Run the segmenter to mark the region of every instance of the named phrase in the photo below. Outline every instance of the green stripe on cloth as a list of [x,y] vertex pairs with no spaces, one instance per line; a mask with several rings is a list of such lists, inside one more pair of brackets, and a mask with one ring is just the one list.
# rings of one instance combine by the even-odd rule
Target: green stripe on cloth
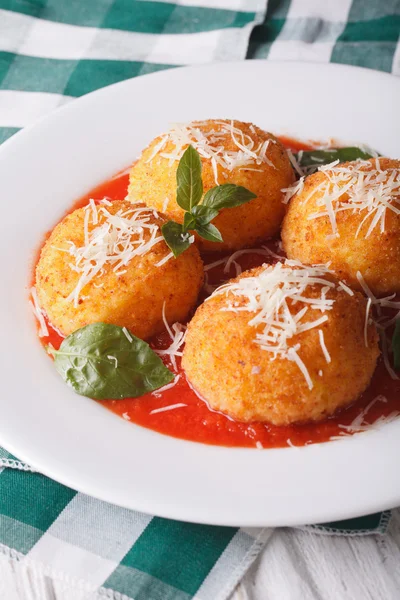
[[14,127],[0,127],[0,144],[2,143],[11,137],[20,130],[20,128]]
[[[5,52],[0,52],[0,89],[56,93],[62,93],[68,96],[77,97],[105,86],[139,75],[143,73],[144,63],[135,61],[85,60],[80,61],[40,58],[21,55]],[[160,65],[146,62],[146,72],[153,72],[163,69],[171,68],[171,65]]]
[[354,535],[369,534],[372,532],[383,534],[386,532],[391,515],[390,510],[356,518],[334,522],[330,522],[322,524],[309,526],[306,528],[309,530],[314,530],[323,533],[328,533],[338,535]]
[[348,22],[353,22],[369,20],[386,16],[399,15],[400,13],[400,5],[399,0],[385,0],[381,1],[371,0],[352,0],[352,2],[348,17]]
[[366,21],[352,22],[348,22],[343,32],[337,41],[362,42],[370,41],[373,42],[377,41],[384,42],[397,42],[399,37],[400,29],[400,16],[394,15],[383,17]]
[[135,1],[129,0],[115,0],[100,26],[105,28],[127,30],[145,33],[166,33],[170,34],[193,33],[204,31],[212,31],[229,27],[242,27],[254,20],[255,14],[251,12],[240,12],[210,8],[203,8],[199,6],[182,6],[160,2],[146,2],[142,0]]
[[[109,579],[105,582],[104,587],[107,589],[117,590],[120,594],[124,594],[137,600],[190,600],[193,596],[173,586],[167,584],[143,572],[130,567],[127,567],[121,564],[115,570]],[[174,565],[175,569],[179,569],[179,565]]]
[[[353,0],[348,22],[338,39],[333,49],[331,60],[338,63],[342,63],[377,69],[391,73],[393,66],[393,61],[399,39],[400,25],[400,14],[392,13],[385,16],[379,16],[379,10],[369,11],[371,18],[367,19],[364,13],[364,20],[353,20],[362,12],[361,8],[366,4],[358,0]],[[397,3],[397,10],[400,11],[400,3]]]
[[0,476],[1,492],[0,497],[0,514],[7,516],[43,531],[47,529],[74,496],[76,492],[50,479],[37,474],[30,473],[28,479],[23,471],[12,469],[5,469]]
[[372,42],[344,42],[338,41],[335,45],[332,54],[332,62],[374,69],[390,73],[393,69],[393,61],[397,45],[392,42],[380,42],[376,43]]
[[[154,518],[137,541],[121,562],[123,566],[131,567],[144,572],[171,586],[177,587],[189,594],[194,595],[208,573],[238,529],[184,523],[158,518]],[[180,563],[182,556],[186,557],[185,569],[176,570],[176,565]],[[162,547],[158,543],[160,539],[164,540]],[[196,554],[192,552],[193,547],[197,548]]]
[[286,16],[290,6],[290,0],[269,0],[266,14],[263,23],[255,27],[249,41],[249,46],[246,58],[250,59],[255,58],[267,58],[271,46],[280,33],[285,23]]
[[71,0],[64,2],[57,0],[32,0],[0,0],[0,9],[4,9],[50,21],[74,25],[105,28],[154,34],[167,33],[192,33],[202,31],[210,31],[230,27],[242,27],[254,20],[255,12],[245,10],[237,11],[206,7],[202,7],[200,0],[197,6],[185,6],[172,3],[141,0],[104,0],[93,2],[85,2],[81,0]]

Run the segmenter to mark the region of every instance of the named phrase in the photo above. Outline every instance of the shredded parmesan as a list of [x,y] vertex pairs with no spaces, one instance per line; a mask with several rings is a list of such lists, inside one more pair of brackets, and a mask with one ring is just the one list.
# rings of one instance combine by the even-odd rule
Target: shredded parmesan
[[122,329],[125,336],[131,344],[133,341],[133,339],[126,327],[123,327]]
[[181,403],[177,403],[172,405],[171,405],[156,409],[153,410],[149,412],[150,415],[168,411],[171,410],[187,406],[187,404]]
[[[324,181],[314,189],[305,201],[306,202],[318,192],[319,196],[316,201],[317,211],[309,216],[310,220],[325,217],[329,218],[333,236],[340,237],[337,224],[337,214],[344,211],[351,211],[351,213],[360,213],[362,217],[360,224],[354,236],[357,237],[364,230],[364,237],[368,238],[374,230],[378,229],[381,234],[385,232],[385,221],[387,209],[398,215],[400,215],[400,170],[395,168],[381,169],[379,158],[375,158],[374,164],[366,160],[359,160],[346,164],[338,164],[338,160],[326,165],[321,166],[317,169],[326,176]],[[286,194],[285,202],[302,189],[303,177],[294,187],[283,190]]]
[[[325,265],[305,266],[297,261],[287,259],[283,262],[263,266],[263,270],[255,277],[244,277],[235,282],[231,282],[218,288],[213,295],[226,295],[226,303],[221,310],[236,312],[250,312],[249,325],[259,328],[253,341],[270,354],[272,360],[278,357],[285,358],[296,363],[303,375],[309,388],[313,389],[313,383],[308,370],[299,354],[300,344],[294,341],[299,333],[319,326],[329,318],[326,314],[312,321],[304,319],[309,307],[322,313],[332,309],[334,299],[327,298],[327,291],[337,287],[335,283],[325,276],[331,273]],[[321,348],[327,362],[331,359],[320,333]],[[309,297],[306,292],[311,286],[314,290],[320,288],[320,295]]]
[[178,382],[180,379],[180,374],[178,374],[171,383],[167,384],[164,386],[152,392],[152,395],[159,397],[161,396],[162,392],[166,391],[175,387]]
[[287,151],[288,157],[294,169],[301,178],[305,173],[301,166],[300,165],[292,151],[288,148]]
[[186,332],[187,327],[179,323],[174,323],[171,328],[169,325],[165,313],[166,304],[165,300],[163,304],[162,315],[163,321],[166,329],[171,339],[171,345],[166,349],[160,349],[156,350],[157,354],[161,356],[169,356],[174,370],[177,371],[176,357],[182,357],[183,354],[181,348],[185,340]]
[[[205,121],[194,122],[185,124],[181,123],[173,123],[168,133],[162,136],[147,161],[150,162],[158,155],[169,160],[171,164],[181,158],[187,146],[191,145],[195,148],[202,158],[210,159],[216,185],[219,185],[218,174],[218,166],[225,170],[230,172],[237,168],[250,170],[250,166],[265,164],[276,168],[267,155],[269,145],[276,142],[272,138],[256,143],[252,136],[243,132],[240,128],[235,126],[235,121],[222,121],[215,121],[218,129],[209,129],[209,122]],[[227,137],[234,142],[235,150],[227,150],[225,146]],[[172,151],[166,152],[167,142],[171,142],[174,147]],[[256,138],[256,130],[250,128],[252,135]],[[260,170],[252,168],[251,170]]]
[[347,432],[352,433],[363,431],[366,431],[381,425],[391,420],[400,414],[398,411],[394,412],[387,416],[388,417],[383,416],[378,419],[372,424],[366,423],[365,419],[368,413],[373,406],[378,402],[387,403],[387,398],[382,395],[378,395],[365,407],[349,425],[339,425],[340,428]]
[[154,266],[159,267],[163,265],[170,260],[174,256],[172,252],[169,253]]
[[260,248],[244,249],[236,251],[228,257],[227,256],[226,263],[224,269],[224,273],[228,273],[231,267],[236,261],[236,259],[244,255],[249,254],[258,254],[267,256],[271,256],[271,251],[264,247]]
[[38,321],[39,325],[39,329],[38,333],[39,337],[48,337],[49,333],[43,314],[42,310],[39,303],[37,295],[36,288],[32,287],[30,291],[31,293],[32,301],[29,301],[33,311]]
[[327,363],[329,364],[331,361],[331,357],[326,347],[324,339],[324,334],[322,330],[320,328],[318,332],[319,334],[319,339],[321,348],[324,355]]
[[118,366],[118,361],[116,357],[111,355],[107,355],[107,358],[112,361],[114,361],[114,365],[116,369]]
[[260,441],[256,441],[256,448],[259,449],[263,449],[263,446],[261,442]]
[[352,296],[354,296],[354,294],[353,290],[342,281],[339,281],[338,285],[349,295]]
[[[103,201],[99,206],[91,202],[85,207],[84,224],[84,245],[78,248],[72,242],[68,242],[68,248],[62,250],[72,256],[70,267],[80,275],[77,285],[67,298],[77,307],[82,297],[81,293],[85,286],[95,278],[103,274],[106,266],[110,266],[118,276],[125,272],[124,268],[134,257],[143,255],[150,251],[155,245],[163,240],[158,224],[151,222],[152,211],[145,207],[138,207],[134,205],[127,209],[121,209],[114,214],[110,213]],[[93,227],[89,229],[90,221]]]
[[166,197],[163,202],[162,208],[162,212],[165,213],[168,207],[169,202],[169,198],[167,197]]

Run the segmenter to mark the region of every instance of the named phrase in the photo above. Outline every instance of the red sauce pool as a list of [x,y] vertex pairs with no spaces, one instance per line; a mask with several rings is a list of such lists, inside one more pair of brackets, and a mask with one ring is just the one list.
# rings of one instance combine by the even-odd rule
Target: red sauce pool
[[[163,434],[198,442],[216,445],[244,447],[254,447],[258,441],[265,448],[282,447],[290,445],[301,446],[313,443],[328,441],[332,437],[347,434],[342,426],[350,425],[357,416],[378,396],[386,397],[386,402],[378,401],[373,404],[366,414],[363,424],[373,424],[377,419],[391,415],[395,411],[400,411],[400,381],[391,379],[380,359],[369,387],[359,399],[349,407],[327,420],[316,424],[312,423],[303,425],[277,426],[259,423],[246,424],[234,421],[224,415],[211,410],[191,389],[186,380],[178,357],[177,362],[180,379],[174,387],[160,393],[156,392],[132,399],[98,401],[106,408],[130,421]],[[100,185],[76,202],[69,212],[87,204],[90,198],[97,200],[107,197],[111,200],[120,199],[126,197],[129,175],[123,173]],[[243,270],[261,265],[265,260],[265,256],[254,254],[244,255],[237,260]],[[209,271],[209,283],[218,284],[223,276],[226,280],[235,275],[234,270],[224,276],[220,267]],[[52,343],[55,348],[59,347],[63,338],[49,325],[49,336],[41,339],[43,344]],[[312,146],[287,138],[280,138],[285,145],[295,151],[312,149]],[[170,342],[167,334],[163,334],[152,340],[151,346],[156,349],[166,348]],[[178,403],[186,404],[186,406],[153,414],[149,414],[154,410]],[[209,264],[223,256],[219,253],[205,257],[204,264]],[[172,366],[167,357],[164,362],[172,371]],[[270,242],[273,248],[276,243]]]

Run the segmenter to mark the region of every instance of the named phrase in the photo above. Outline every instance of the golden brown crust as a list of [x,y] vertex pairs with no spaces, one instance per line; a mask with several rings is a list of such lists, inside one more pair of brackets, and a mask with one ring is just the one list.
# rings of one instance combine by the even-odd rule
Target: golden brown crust
[[[337,213],[336,220],[340,237],[332,237],[332,229],[328,216],[309,220],[310,215],[321,210],[316,204],[322,195],[322,190],[316,192],[306,203],[305,200],[327,177],[320,171],[306,178],[303,190],[292,198],[282,229],[282,239],[285,251],[289,258],[295,258],[306,264],[314,264],[331,262],[331,267],[339,277],[356,289],[361,289],[355,274],[360,271],[372,292],[377,295],[400,292],[400,216],[389,209],[386,212],[384,233],[380,233],[379,224],[366,239],[365,237],[370,221],[366,222],[356,238],[356,231],[366,214],[366,210],[358,212],[346,211]],[[381,169],[400,169],[400,161],[384,158],[379,158]],[[341,200],[346,201],[347,196],[343,195]],[[375,163],[372,158],[369,163]]]
[[[224,243],[214,243],[199,239],[200,249],[219,251],[251,246],[276,234],[279,230],[285,212],[281,189],[291,185],[294,179],[293,171],[285,149],[273,135],[254,126],[255,134],[250,128],[251,124],[234,121],[235,126],[253,139],[256,146],[270,138],[271,142],[268,147],[267,156],[276,168],[264,163],[226,171],[218,164],[218,183],[232,183],[243,186],[257,194],[257,198],[242,206],[223,210],[213,222],[221,232]],[[184,211],[176,204],[176,172],[178,160],[170,164],[170,160],[157,155],[147,163],[155,147],[161,141],[159,136],[144,150],[140,159],[132,167],[128,192],[128,199],[135,201],[142,201],[158,210],[162,211],[172,220],[182,223]],[[216,185],[211,160],[202,158],[204,193]],[[198,126],[204,132],[211,130],[220,131],[222,126],[212,119]],[[227,150],[237,151],[237,148],[229,135],[224,135],[219,142]],[[172,152],[174,148],[173,142],[168,142],[162,152]],[[164,208],[165,198],[169,199],[168,206]],[[253,167],[260,171],[252,171]]]
[[[106,265],[104,275],[98,277],[89,282],[82,291],[79,306],[75,307],[73,302],[66,299],[76,286],[80,275],[70,268],[71,256],[57,248],[68,248],[66,241],[71,240],[78,248],[84,244],[84,209],[81,208],[68,215],[55,228],[42,249],[39,261],[36,268],[36,285],[39,302],[53,325],[66,335],[87,324],[100,321],[127,327],[133,334],[142,339],[147,339],[163,330],[162,309],[164,301],[166,302],[166,317],[169,322],[184,321],[194,306],[203,281],[203,266],[197,248],[193,245],[177,259],[172,258],[158,268],[156,264],[170,252],[163,240],[153,246],[150,251],[141,256],[135,256],[126,267],[126,272],[118,277],[110,265]],[[107,208],[112,215],[121,209],[132,209],[132,204],[125,201],[115,201]],[[161,226],[166,220],[161,216],[155,217],[149,210],[150,221]]]
[[[368,325],[368,348],[364,342],[364,329],[366,302],[363,296],[356,292],[353,297],[339,289],[328,292],[327,296],[336,299],[327,321],[318,328],[323,330],[325,343],[331,357],[331,363],[327,363],[320,346],[318,329],[314,328],[297,335],[289,345],[300,343],[299,355],[307,367],[314,386],[311,391],[296,363],[284,358],[271,359],[271,354],[253,342],[258,328],[248,326],[249,313],[220,311],[226,304],[226,295],[213,297],[198,308],[188,328],[183,358],[183,365],[188,379],[213,410],[218,410],[240,421],[264,421],[278,425],[321,420],[333,414],[336,410],[353,402],[367,387],[373,374],[379,353],[377,332],[374,325]],[[310,321],[321,317],[321,311],[309,309],[304,320]],[[320,297],[320,286],[306,290],[308,296]],[[247,272],[243,276],[253,276],[260,272],[262,268]],[[296,304],[296,313],[302,305]],[[261,370],[254,374],[254,368]]]

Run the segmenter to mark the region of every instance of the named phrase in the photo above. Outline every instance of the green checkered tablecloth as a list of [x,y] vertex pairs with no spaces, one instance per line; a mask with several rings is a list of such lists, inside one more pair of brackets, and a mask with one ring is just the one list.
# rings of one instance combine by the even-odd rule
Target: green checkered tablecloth
[[[57,107],[95,89],[134,76],[180,65],[249,58],[265,58],[269,60],[304,60],[353,64],[400,74],[400,5],[398,0],[264,0],[182,0],[178,2],[133,0],[0,0],[0,142]],[[76,492],[37,473],[0,448],[0,600],[59,600],[96,600],[102,598],[117,600],[226,600],[272,534],[270,529],[239,529],[188,524],[153,517],[117,507]],[[387,512],[358,519],[305,528],[317,534],[365,535],[385,532],[389,516]]]

